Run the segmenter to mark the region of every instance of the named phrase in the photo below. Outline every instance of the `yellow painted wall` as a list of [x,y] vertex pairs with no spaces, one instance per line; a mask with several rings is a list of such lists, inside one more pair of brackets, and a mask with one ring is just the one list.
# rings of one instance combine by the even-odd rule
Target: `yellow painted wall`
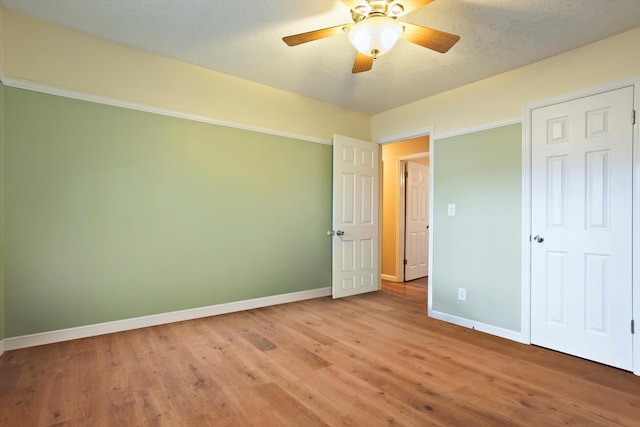
[[432,125],[436,136],[449,132],[521,117],[524,104],[640,74],[640,56],[637,51],[640,44],[640,27],[622,34],[492,77],[372,116],[372,139],[380,140]]
[[[382,238],[381,240],[382,250],[382,264],[381,273],[385,275],[396,276],[397,272],[396,269],[397,259],[396,247],[398,239],[397,233],[398,215],[398,196],[397,192],[398,186],[398,157],[429,151],[429,137],[425,136],[382,146],[383,178]],[[428,164],[426,159],[422,161]]]
[[24,80],[95,95],[168,109],[256,127],[329,140],[334,133],[370,140],[370,117],[366,115],[280,90],[111,42],[10,11],[4,9],[4,74],[10,79]]

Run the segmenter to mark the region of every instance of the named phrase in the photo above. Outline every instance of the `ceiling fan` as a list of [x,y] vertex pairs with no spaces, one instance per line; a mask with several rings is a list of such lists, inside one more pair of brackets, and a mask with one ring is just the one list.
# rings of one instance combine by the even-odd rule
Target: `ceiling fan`
[[351,9],[352,18],[354,22],[331,27],[283,37],[283,41],[290,47],[347,32],[350,43],[358,50],[353,68],[351,73],[358,73],[371,70],[374,60],[379,56],[389,51],[400,38],[407,41],[442,53],[446,52],[461,38],[457,35],[396,20],[401,16],[425,6],[435,0],[340,0]]

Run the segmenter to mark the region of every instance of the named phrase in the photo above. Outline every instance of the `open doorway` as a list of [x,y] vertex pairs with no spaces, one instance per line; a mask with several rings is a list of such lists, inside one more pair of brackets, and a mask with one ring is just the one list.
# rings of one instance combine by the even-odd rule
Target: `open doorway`
[[[381,276],[383,280],[391,282],[405,282],[406,241],[407,224],[406,217],[406,195],[407,185],[405,171],[408,162],[417,163],[429,167],[429,136],[426,135],[382,145],[382,228],[381,239],[382,251]],[[420,249],[428,252],[428,241],[424,241],[425,247]]]

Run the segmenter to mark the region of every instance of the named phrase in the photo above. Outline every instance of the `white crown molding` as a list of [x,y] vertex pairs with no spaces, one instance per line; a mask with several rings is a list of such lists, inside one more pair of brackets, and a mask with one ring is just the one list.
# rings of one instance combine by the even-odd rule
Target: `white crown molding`
[[24,348],[72,340],[165,324],[235,312],[316,298],[331,296],[331,287],[324,287],[315,289],[228,303],[139,317],[89,325],[9,338],[5,338],[0,349],[9,351]]
[[152,106],[144,104],[120,100],[112,98],[85,93],[69,89],[52,86],[24,80],[8,77],[0,72],[0,80],[5,86],[74,99],[112,106],[138,111],[156,114],[227,127],[273,135],[309,142],[328,145],[332,145],[332,140],[315,137],[250,125],[238,122],[216,119],[211,117]]

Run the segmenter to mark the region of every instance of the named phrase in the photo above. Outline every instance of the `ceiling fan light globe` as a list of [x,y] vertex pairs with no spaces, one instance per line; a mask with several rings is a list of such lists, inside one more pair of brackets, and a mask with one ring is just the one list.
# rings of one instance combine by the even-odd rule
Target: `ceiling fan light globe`
[[403,27],[399,22],[392,18],[384,17],[371,17],[363,20],[354,25],[349,32],[348,37],[351,44],[362,54],[374,57],[379,56],[389,51],[396,43],[399,39],[403,31]]

